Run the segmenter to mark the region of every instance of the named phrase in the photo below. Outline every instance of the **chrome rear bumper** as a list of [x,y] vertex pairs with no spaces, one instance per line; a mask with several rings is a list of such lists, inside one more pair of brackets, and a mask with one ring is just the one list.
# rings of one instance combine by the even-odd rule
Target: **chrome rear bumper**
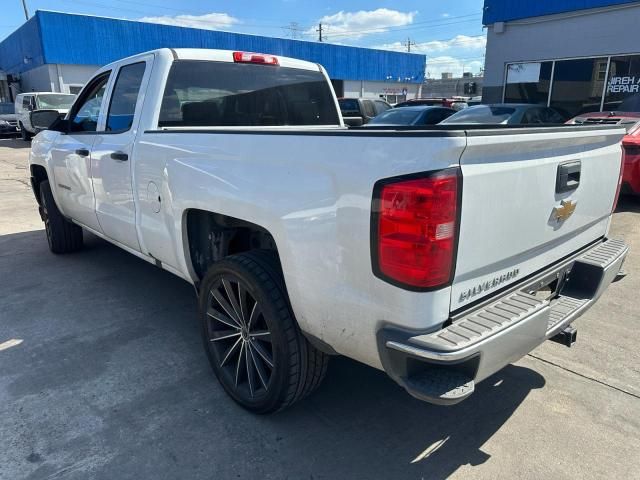
[[[407,337],[396,331],[383,332],[383,364],[387,372],[413,396],[436,404],[452,404],[461,401],[473,392],[475,384],[525,355],[544,341],[560,332],[593,305],[615,278],[620,270],[628,251],[626,244],[620,240],[606,240],[549,269],[488,303],[469,311],[454,319],[451,325],[432,333]],[[553,277],[563,279],[559,295],[551,299],[541,299],[530,293],[536,290],[536,285],[543,285]]]

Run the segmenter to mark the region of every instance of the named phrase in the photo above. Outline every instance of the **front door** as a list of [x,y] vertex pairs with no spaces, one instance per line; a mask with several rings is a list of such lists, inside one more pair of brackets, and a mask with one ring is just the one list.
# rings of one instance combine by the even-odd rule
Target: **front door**
[[94,198],[91,170],[91,152],[96,136],[96,131],[103,104],[106,88],[109,77],[109,71],[97,76],[87,85],[81,97],[77,101],[71,111],[69,119],[70,125],[68,132],[59,135],[51,151],[51,162],[53,173],[53,179],[56,184],[51,187],[55,191],[57,204],[63,213],[78,223],[97,231],[101,230],[95,211]]
[[97,216],[103,232],[107,237],[140,252],[136,224],[136,208],[133,191],[132,170],[132,157],[143,96],[139,93],[144,90],[149,75],[152,55],[145,59],[136,63],[121,66],[115,74],[115,81],[111,87],[110,101],[105,123],[104,131],[99,132],[93,145],[92,156],[92,172]]

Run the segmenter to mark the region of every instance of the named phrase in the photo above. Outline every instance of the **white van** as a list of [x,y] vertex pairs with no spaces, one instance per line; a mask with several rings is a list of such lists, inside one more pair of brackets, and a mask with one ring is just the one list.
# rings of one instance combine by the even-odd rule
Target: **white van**
[[47,92],[30,92],[18,94],[15,101],[15,111],[22,137],[23,140],[29,140],[36,132],[31,123],[30,115],[33,110],[58,110],[61,114],[66,114],[75,99],[75,95],[71,94]]

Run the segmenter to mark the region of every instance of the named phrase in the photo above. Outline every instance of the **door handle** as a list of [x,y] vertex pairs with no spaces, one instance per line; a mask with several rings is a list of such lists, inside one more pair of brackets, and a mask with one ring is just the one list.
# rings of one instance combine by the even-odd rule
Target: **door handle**
[[89,156],[90,153],[88,149],[84,149],[80,148],[82,149],[77,149],[76,148],[75,153],[80,156],[85,157]]
[[110,155],[111,159],[113,159],[119,161],[128,161],[128,154],[127,154],[123,152],[120,151],[116,152],[112,152]]
[[574,161],[559,165],[557,170],[556,185],[556,193],[563,193],[577,189],[580,183],[581,171],[581,161]]

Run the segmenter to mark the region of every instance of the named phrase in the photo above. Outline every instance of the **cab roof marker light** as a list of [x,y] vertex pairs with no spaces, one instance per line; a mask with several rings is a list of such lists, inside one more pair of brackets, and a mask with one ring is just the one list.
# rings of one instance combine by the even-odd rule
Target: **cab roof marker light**
[[257,53],[250,52],[246,52],[234,51],[233,56],[234,62],[239,63],[254,63],[268,65],[273,65],[278,66],[279,62],[277,57],[272,55]]

